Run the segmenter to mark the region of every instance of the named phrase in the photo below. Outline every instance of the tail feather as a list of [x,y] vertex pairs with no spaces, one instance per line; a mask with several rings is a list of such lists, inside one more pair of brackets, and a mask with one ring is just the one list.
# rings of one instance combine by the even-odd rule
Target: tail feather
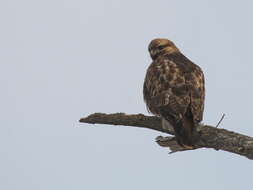
[[180,145],[184,145],[193,146],[194,142],[194,139],[193,141],[195,126],[193,120],[187,117],[183,117],[182,120],[181,120],[174,125],[175,135],[179,144]]

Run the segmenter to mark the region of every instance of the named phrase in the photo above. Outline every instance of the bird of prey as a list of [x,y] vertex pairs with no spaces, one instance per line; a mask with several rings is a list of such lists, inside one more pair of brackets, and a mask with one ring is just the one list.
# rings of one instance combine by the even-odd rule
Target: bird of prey
[[174,128],[176,140],[180,146],[187,148],[193,148],[194,144],[194,136],[196,127],[203,117],[205,93],[204,80],[204,76],[201,68],[192,62],[180,52],[180,50],[175,46],[173,42],[167,39],[155,39],[150,42],[148,49],[151,57],[153,61],[148,68],[145,79],[143,89],[144,100],[145,100],[147,107],[150,112],[166,121],[162,128],[168,129],[168,124]]

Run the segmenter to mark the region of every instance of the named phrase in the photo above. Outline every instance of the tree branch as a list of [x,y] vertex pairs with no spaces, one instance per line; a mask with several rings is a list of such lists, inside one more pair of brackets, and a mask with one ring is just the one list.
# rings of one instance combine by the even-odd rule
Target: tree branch
[[[241,155],[253,160],[253,138],[248,136],[222,129],[206,125],[200,125],[196,128],[199,133],[199,138],[195,145],[194,144],[194,149],[203,148],[212,148],[216,150],[222,150]],[[161,118],[154,116],[147,116],[140,114],[129,115],[122,113],[109,114],[99,113],[94,113],[85,118],[81,118],[79,121],[83,123],[96,124],[122,125],[127,126],[146,128],[155,130],[163,132],[169,134],[174,135],[173,129],[165,130],[162,127],[162,122]],[[169,137],[164,137],[160,136],[156,138],[156,142],[161,146],[170,148],[172,153],[186,150],[179,146],[175,140],[175,138],[171,136]]]

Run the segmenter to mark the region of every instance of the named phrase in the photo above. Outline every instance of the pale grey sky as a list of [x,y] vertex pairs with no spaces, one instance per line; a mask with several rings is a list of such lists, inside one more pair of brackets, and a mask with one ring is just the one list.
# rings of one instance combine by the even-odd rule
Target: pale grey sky
[[113,190],[146,189],[204,189],[208,190],[219,189],[250,189],[252,185],[252,176],[253,162],[245,158],[225,152],[204,149],[168,155],[168,150],[160,147],[154,142],[155,137],[161,133],[143,129],[98,125],[78,124],[79,118],[94,112],[106,112],[147,113],[142,96],[142,86],[146,70],[151,61],[146,47],[152,38],[163,37],[173,40],[185,55],[201,67],[205,73],[207,90],[204,123],[215,125],[223,113],[227,115],[220,127],[253,136],[252,120],[252,85],[253,77],[252,73],[253,15],[252,9],[253,5],[252,1],[186,0],[127,1],[121,0],[42,0],[1,0],[0,5],[0,83],[1,89],[0,100],[1,104],[0,111],[0,189],[9,190],[29,190],[108,189]]

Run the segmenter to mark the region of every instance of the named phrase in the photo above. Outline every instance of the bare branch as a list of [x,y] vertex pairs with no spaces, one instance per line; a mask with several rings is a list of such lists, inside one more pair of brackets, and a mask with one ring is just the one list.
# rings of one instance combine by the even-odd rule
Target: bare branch
[[[194,149],[203,148],[212,148],[216,150],[222,150],[241,155],[253,160],[253,138],[248,136],[222,129],[211,126],[205,125],[200,125],[196,128],[199,133],[199,139],[194,146]],[[122,113],[109,114],[99,113],[94,113],[85,118],[81,118],[79,121],[83,123],[96,124],[101,124],[120,125],[145,128],[156,130],[169,134],[174,135],[174,130],[164,130],[161,125],[162,121],[159,117],[151,116],[146,116],[142,114],[135,114],[129,115]],[[170,148],[172,153],[186,150],[179,146],[178,145],[173,137],[162,137],[160,136],[156,138],[156,142],[161,146]]]

